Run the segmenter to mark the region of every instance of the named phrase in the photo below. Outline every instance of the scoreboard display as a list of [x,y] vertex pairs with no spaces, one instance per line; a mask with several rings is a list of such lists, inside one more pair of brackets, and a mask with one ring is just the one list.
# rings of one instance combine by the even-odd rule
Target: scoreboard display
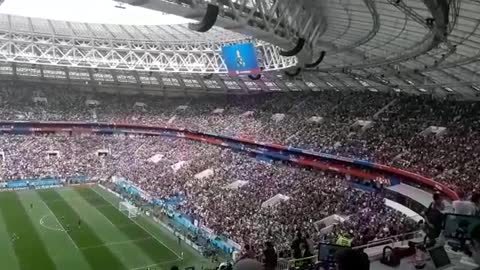
[[229,74],[239,75],[244,74],[257,74],[261,73],[258,63],[255,46],[251,43],[242,43],[244,44],[239,44],[224,46],[222,50],[223,57],[228,70]]

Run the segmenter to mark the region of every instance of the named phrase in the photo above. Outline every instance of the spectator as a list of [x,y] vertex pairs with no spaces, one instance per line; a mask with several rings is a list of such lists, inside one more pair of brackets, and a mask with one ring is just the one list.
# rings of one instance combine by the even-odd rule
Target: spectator
[[244,258],[246,259],[242,259],[236,262],[233,267],[233,270],[262,270],[264,269],[263,265],[259,262],[253,259],[249,258]]
[[476,193],[473,193],[470,199],[470,201],[474,204],[475,208],[475,215],[480,215],[480,193],[474,192]]
[[314,242],[312,238],[311,238],[309,233],[306,233],[305,237],[305,241],[309,250],[312,252],[315,250]]
[[443,228],[444,220],[444,216],[442,212],[444,208],[443,200],[438,192],[433,195],[433,201],[428,208],[425,213],[425,221],[427,233],[427,237],[431,240],[433,240],[439,237],[441,232]]
[[358,250],[349,249],[345,249],[339,251],[336,255],[337,270],[370,270],[370,262],[368,256],[365,252]]
[[453,212],[454,214],[465,215],[476,215],[477,209],[477,208],[474,202],[470,201],[465,198],[465,194],[462,192],[458,192],[459,200],[455,200],[452,204],[453,208]]
[[[476,264],[480,265],[480,225],[476,225],[471,232],[471,237],[472,241],[471,246],[471,250],[473,259]],[[479,268],[476,268],[476,270],[480,270],[480,266]]]
[[243,250],[242,254],[239,259],[240,260],[248,258],[251,259],[255,259],[256,256],[254,251],[252,247],[251,249],[251,246],[247,244],[247,245],[244,246],[244,250]]
[[312,250],[310,250],[310,249],[306,242],[302,242],[300,245],[301,254],[301,258],[307,258],[313,256]]
[[277,267],[278,259],[277,254],[272,242],[268,241],[265,244],[266,247],[264,251],[263,252],[265,263],[264,262],[265,268],[267,270],[271,270],[276,268]]
[[297,259],[303,258],[302,250],[301,248],[303,243],[305,242],[300,231],[299,230],[296,234],[296,237],[292,243],[291,248],[293,253],[293,257],[296,259]]

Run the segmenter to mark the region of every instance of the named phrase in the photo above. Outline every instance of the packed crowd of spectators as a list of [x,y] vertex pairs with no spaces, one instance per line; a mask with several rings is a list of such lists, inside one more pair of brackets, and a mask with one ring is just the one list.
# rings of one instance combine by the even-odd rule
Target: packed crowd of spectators
[[[310,93],[259,94],[251,96],[208,96],[196,98],[163,98],[84,93],[53,86],[48,88],[14,85],[0,85],[0,120],[83,121],[122,122],[168,126],[291,145],[313,150],[375,161],[408,169],[433,178],[457,189],[478,190],[478,173],[480,169],[480,104],[466,101],[462,102],[434,99],[427,96],[408,96],[399,94],[343,92],[329,91]],[[358,244],[412,229],[410,225],[399,225],[404,217],[382,206],[382,195],[358,192],[337,176],[286,166],[272,166],[226,150],[185,141],[150,138],[106,137],[20,137],[2,136],[0,146],[4,159],[0,163],[0,178],[15,179],[50,175],[65,176],[85,173],[103,179],[118,175],[134,181],[156,196],[166,198],[175,194],[186,198],[178,209],[189,215],[197,216],[209,226],[242,243],[248,242],[257,244],[270,238],[279,248],[292,240],[297,229],[317,237],[314,222],[335,212],[352,217],[336,229],[337,233],[350,234]],[[292,198],[272,209],[261,207],[261,203],[279,192]],[[214,169],[214,175],[206,181],[196,180],[192,176],[208,168]],[[235,180],[247,180],[248,184],[237,189],[225,189],[226,185]],[[170,166],[180,161],[188,161],[182,170],[173,171]],[[424,131],[431,126],[447,128],[442,134]],[[156,164],[147,160],[155,154],[163,154],[162,161]],[[59,151],[59,154],[40,158],[47,151]],[[363,127],[359,121],[371,121],[371,126]],[[101,158],[93,149],[109,153]],[[367,221],[377,226],[361,227]]]
[[[4,135],[0,137],[3,158],[0,162],[0,179],[7,180],[52,177],[67,178],[71,176],[89,176],[100,180],[119,178],[128,179],[156,198],[162,199],[181,198],[175,208],[190,218],[198,220],[218,233],[239,242],[259,246],[269,239],[279,248],[287,250],[297,230],[310,233],[315,240],[320,239],[319,229],[323,226],[316,222],[334,213],[349,216],[352,221],[339,225],[342,234],[347,234],[360,244],[397,233],[392,227],[391,233],[385,233],[384,226],[396,226],[391,220],[403,218],[399,212],[387,210],[381,194],[363,192],[352,188],[342,176],[295,167],[285,164],[271,164],[231,150],[187,140],[152,137],[102,136],[64,136],[58,135],[36,136]],[[272,207],[262,207],[262,203],[278,194],[286,195],[291,198]],[[370,226],[371,234],[363,235],[358,231],[362,225],[357,219],[367,218],[375,221],[376,226]],[[201,178],[196,175],[210,169],[214,171],[212,175]],[[228,187],[237,180],[248,181],[244,186]],[[401,232],[413,230],[415,224],[407,222]],[[333,240],[339,232],[331,235]],[[355,217],[359,212],[362,217]],[[179,168],[174,166],[183,163]]]
[[[435,179],[457,189],[478,190],[477,178],[480,162],[480,103],[434,99],[429,96],[410,96],[398,94],[345,92],[328,91],[312,93],[259,94],[251,96],[211,96],[199,98],[162,98],[98,94],[84,94],[54,86],[47,88],[0,85],[0,120],[57,120],[141,123],[186,128],[193,130],[298,146],[308,149],[375,161],[381,163],[402,167]],[[430,126],[445,127],[446,131],[439,135],[423,131]],[[364,128],[358,124],[358,120],[373,121],[372,126]],[[275,114],[284,114],[283,119],[277,120]],[[98,101],[98,104],[87,104],[89,100]]]

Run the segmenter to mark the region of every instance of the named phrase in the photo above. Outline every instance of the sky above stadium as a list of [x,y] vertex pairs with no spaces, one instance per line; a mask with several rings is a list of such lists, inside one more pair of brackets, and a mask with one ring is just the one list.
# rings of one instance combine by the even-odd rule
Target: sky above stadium
[[188,23],[186,19],[172,15],[165,15],[159,12],[134,6],[125,5],[125,9],[115,8],[118,3],[111,0],[6,0],[0,7],[0,13],[7,14],[41,18],[79,22],[119,24],[150,25]]

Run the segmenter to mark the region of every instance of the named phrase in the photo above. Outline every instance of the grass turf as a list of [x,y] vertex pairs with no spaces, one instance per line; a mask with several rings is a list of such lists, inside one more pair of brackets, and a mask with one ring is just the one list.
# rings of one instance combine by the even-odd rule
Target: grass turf
[[209,262],[184,243],[179,244],[177,238],[149,218],[141,216],[131,220],[117,209],[119,201],[117,197],[97,186],[92,187],[72,187],[53,189],[10,192],[0,192],[0,251],[0,259],[3,269],[15,270],[62,269],[76,270],[85,269],[139,270],[154,269],[169,269],[173,264],[181,267],[194,266],[210,266]]

